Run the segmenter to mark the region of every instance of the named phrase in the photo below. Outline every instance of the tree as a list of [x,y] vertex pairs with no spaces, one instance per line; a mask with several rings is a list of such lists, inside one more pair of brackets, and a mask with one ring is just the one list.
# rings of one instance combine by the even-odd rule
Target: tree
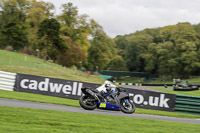
[[[69,62],[67,63],[63,63],[69,65],[78,65],[78,67],[80,63],[77,63],[78,61],[76,56],[73,55],[75,54],[70,52],[76,51],[79,53],[80,53],[81,57],[79,62],[84,62],[88,55],[88,49],[90,45],[90,43],[88,39],[88,37],[91,33],[91,31],[90,24],[88,19],[88,15],[78,15],[78,10],[76,6],[73,6],[73,4],[69,2],[70,3],[64,4],[62,6],[62,14],[57,17],[57,18],[61,24],[61,34],[62,38],[68,38],[63,40],[70,45],[69,48],[69,49],[66,54],[69,56],[63,55],[62,58],[66,58],[65,60]],[[75,64],[70,64],[73,63]],[[70,56],[70,60],[69,58]]]
[[78,11],[77,7],[74,7],[72,3],[68,2],[70,3],[64,4],[62,6],[62,14],[57,17],[59,21],[60,21],[62,25],[61,32],[64,36],[67,36],[71,38],[72,42],[72,43],[77,41],[78,39],[79,41],[79,36],[77,34],[78,30],[77,32],[78,26]]
[[88,68],[91,70],[96,70],[96,67],[98,67],[99,71],[103,70],[114,56],[116,55],[116,51],[114,47],[114,44],[113,40],[108,37],[103,31],[96,31],[96,33],[92,41],[91,42],[91,46],[88,51]]
[[145,32],[146,31],[141,31],[143,32],[138,32],[131,37],[129,35],[128,45],[126,47],[125,52],[125,56],[124,60],[126,61],[127,66],[130,71],[136,71],[140,72],[144,71],[145,63],[143,58],[142,57],[146,52],[147,54],[148,48],[148,44],[151,44],[153,41],[153,37]]
[[198,69],[199,71],[200,65],[200,58],[198,58],[198,54],[196,44],[191,42],[186,42],[185,45],[184,44],[181,48],[184,52],[181,53],[180,58],[182,62],[182,63],[184,66],[183,70],[184,70],[185,75],[188,75],[197,71]]
[[156,43],[150,43],[148,46],[148,52],[146,52],[142,54],[141,55],[141,56],[144,60],[145,63],[144,70],[150,73],[155,74],[157,72],[158,66],[158,55],[157,53],[158,47]]
[[40,39],[39,40],[37,34],[39,27],[40,23],[45,19],[52,17],[53,17],[53,13],[52,13],[54,9],[54,5],[52,3],[41,1],[32,0],[28,9],[26,9],[26,19],[25,21],[29,26],[28,30],[29,34],[28,33],[28,38],[30,45],[31,49],[34,49],[34,52],[36,49],[40,49],[41,52],[41,50],[39,44],[41,44]]
[[18,50],[28,45],[27,33],[27,25],[24,23],[25,19],[25,10],[28,6],[28,2],[25,0],[9,0],[5,1],[1,1],[0,6],[0,20],[1,24],[0,25],[0,36],[1,34],[0,43],[2,44],[2,48],[9,45],[13,47],[16,50]]
[[3,37],[2,38],[2,44],[4,44],[4,46],[11,46],[16,50],[18,50],[28,45],[28,40],[26,34],[27,36],[27,31],[23,29],[25,29],[26,28],[23,23],[8,22],[10,23],[7,24],[3,26],[5,27],[3,27],[1,32]]
[[151,29],[147,29],[140,31],[128,35],[120,36],[116,36],[115,40],[117,47],[121,52],[119,52],[124,54],[123,58],[127,66],[130,71],[143,71],[148,72],[154,74],[158,74],[165,78],[174,78],[187,77],[192,74],[199,74],[200,66],[200,55],[199,57],[200,45],[199,41],[200,39],[200,28],[199,24],[193,26],[189,23],[179,23],[175,25],[166,26],[164,27]]
[[170,39],[173,42],[175,51],[173,52],[176,53],[176,59],[180,65],[179,69],[177,71],[179,75],[185,76],[189,76],[190,73],[192,73],[199,68],[198,63],[199,62],[197,58],[197,56],[198,46],[196,42],[198,42],[197,39],[197,35],[193,26],[189,23],[178,23],[172,31]]
[[130,41],[126,47],[124,54],[125,53],[124,61],[125,60],[127,66],[129,71],[143,71],[144,67],[142,63],[142,59],[140,55],[141,53],[140,54],[140,49],[138,45],[134,41]]
[[117,36],[115,40],[116,47],[118,51],[118,55],[121,55],[124,59],[125,57],[125,50],[128,45],[128,40],[123,36]]
[[80,66],[80,62],[81,64],[84,59],[85,59],[85,55],[84,53],[81,49],[79,45],[74,44],[70,43],[68,43],[68,48],[67,52],[62,53],[61,52],[58,56],[57,62],[63,66],[72,67],[74,65],[81,67]]
[[125,62],[121,56],[117,55],[118,56],[113,57],[113,59],[111,59],[107,66],[104,68],[107,70],[124,71],[128,70],[126,69],[126,65]]
[[49,48],[50,47],[51,49],[56,48],[61,51],[64,52],[65,52],[67,47],[66,46],[63,42],[63,41],[59,36],[60,25],[58,21],[56,19],[52,18],[50,19],[46,19],[43,21],[42,22],[39,27],[38,34],[39,39],[42,39],[43,41],[43,47],[46,47],[46,52],[44,58],[44,62],[46,62]]

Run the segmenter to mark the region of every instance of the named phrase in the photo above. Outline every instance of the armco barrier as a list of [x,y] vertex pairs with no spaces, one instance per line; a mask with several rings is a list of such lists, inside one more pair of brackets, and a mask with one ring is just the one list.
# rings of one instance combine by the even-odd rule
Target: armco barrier
[[0,89],[9,91],[13,91],[14,89],[15,82],[16,78],[16,73],[12,73],[8,72],[0,71]]
[[115,82],[115,84],[120,85],[128,85],[132,86],[130,85],[143,86],[172,86],[176,84],[153,84],[139,83],[121,83]]
[[103,75],[116,76],[116,77],[119,76],[123,76],[138,77],[155,77],[155,75],[151,75],[147,73],[143,72],[135,72],[121,71],[112,71],[104,70],[101,72],[99,72]]
[[[120,85],[128,85],[133,86],[131,85],[142,86],[173,86],[177,84],[154,84],[140,83],[122,83],[114,82],[115,84]],[[196,86],[200,87],[200,84],[188,84],[188,86]]]
[[176,100],[175,107],[174,111],[177,112],[185,113],[196,114],[200,115],[200,97],[194,96],[180,95],[176,95]]

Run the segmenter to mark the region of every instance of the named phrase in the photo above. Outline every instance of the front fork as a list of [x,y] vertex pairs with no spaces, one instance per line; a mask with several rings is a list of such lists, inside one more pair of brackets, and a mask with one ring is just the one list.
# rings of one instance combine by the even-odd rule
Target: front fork
[[125,103],[129,104],[129,100],[128,99],[124,99]]

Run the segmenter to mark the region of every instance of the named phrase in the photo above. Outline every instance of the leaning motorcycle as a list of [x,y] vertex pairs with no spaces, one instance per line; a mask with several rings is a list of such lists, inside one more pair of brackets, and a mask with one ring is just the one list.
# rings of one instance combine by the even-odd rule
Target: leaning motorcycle
[[121,111],[125,113],[131,114],[134,113],[135,109],[135,105],[130,101],[130,98],[127,92],[123,89],[117,87],[115,91],[116,92],[111,92],[104,94],[99,93],[99,91],[89,88],[85,87],[81,89],[83,93],[79,100],[79,103],[81,107],[87,110],[93,110],[97,108],[101,109],[112,110]]

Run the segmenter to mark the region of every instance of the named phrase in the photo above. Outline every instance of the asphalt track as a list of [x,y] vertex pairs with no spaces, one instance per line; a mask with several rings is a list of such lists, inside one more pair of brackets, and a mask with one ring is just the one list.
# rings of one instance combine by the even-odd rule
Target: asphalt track
[[119,111],[115,111],[101,110],[98,109],[90,111],[82,109],[83,108],[69,106],[59,105],[43,103],[34,102],[26,101],[17,100],[9,99],[0,98],[0,106],[5,106],[18,107],[29,108],[40,109],[53,110],[64,111],[73,112],[77,112],[93,114],[109,115],[114,116],[130,117],[134,118],[151,119],[165,121],[181,122],[186,123],[191,123],[200,124],[200,119],[193,119],[179,118],[163,116],[150,115],[138,114],[125,114]]

